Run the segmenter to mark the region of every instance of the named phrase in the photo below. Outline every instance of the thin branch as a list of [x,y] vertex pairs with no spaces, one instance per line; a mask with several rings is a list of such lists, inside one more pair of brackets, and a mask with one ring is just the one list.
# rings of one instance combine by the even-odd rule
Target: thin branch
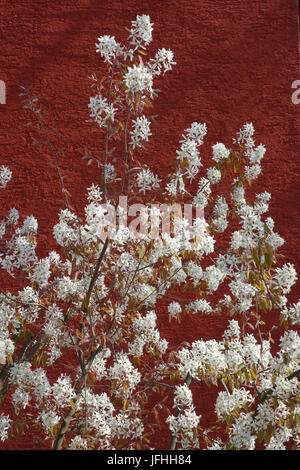
[[[178,437],[177,434],[173,434],[175,435],[172,435],[170,444],[169,449],[171,450],[175,450],[176,448],[177,441]],[[188,387],[190,386],[192,379],[191,375],[188,373],[184,382]],[[176,417],[179,417],[182,413],[182,407],[180,406],[178,406],[177,410]]]

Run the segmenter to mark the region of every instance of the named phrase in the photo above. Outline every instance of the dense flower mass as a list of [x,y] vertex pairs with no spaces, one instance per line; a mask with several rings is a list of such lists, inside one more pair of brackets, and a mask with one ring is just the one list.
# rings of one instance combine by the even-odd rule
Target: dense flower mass
[[[207,124],[194,122],[184,131],[174,158],[174,170],[164,179],[150,165],[152,159],[144,147],[151,135],[149,109],[155,96],[154,79],[175,65],[172,50],[162,48],[146,63],[146,48],[152,40],[153,25],[148,15],[140,15],[131,23],[128,47],[119,44],[113,36],[104,35],[98,38],[96,49],[107,65],[108,74],[95,81],[96,93],[89,101],[90,118],[105,132],[103,159],[94,158],[103,173],[87,190],[87,203],[82,213],[71,207],[68,198],[52,231],[59,248],[41,259],[36,253],[38,222],[32,215],[23,220],[16,208],[10,208],[6,217],[0,221],[0,266],[20,283],[18,290],[0,290],[0,394],[3,411],[0,415],[0,440],[8,442],[33,425],[45,446],[56,449],[92,450],[153,448],[158,429],[170,436],[169,449],[253,450],[260,446],[267,450],[292,448],[299,449],[300,413],[299,399],[300,339],[297,329],[300,322],[300,302],[289,304],[288,295],[298,278],[293,263],[281,262],[280,249],[285,240],[274,230],[275,222],[267,213],[271,195],[266,191],[249,198],[248,185],[259,176],[266,149],[263,144],[255,145],[253,123],[246,123],[238,133],[231,149],[219,141],[213,147],[209,163],[200,150],[207,133]],[[174,328],[179,328],[183,317],[188,315],[210,324],[209,339],[196,337],[193,341],[175,345],[164,337],[165,315]],[[199,402],[199,388],[207,385],[215,389],[214,426],[207,427],[206,404]],[[222,315],[227,325],[219,340],[212,338],[214,319]],[[4,189],[11,179],[12,172],[3,165],[0,169],[0,187]],[[264,321],[271,311],[276,319],[276,341]],[[118,155],[114,151],[113,139],[121,143]]]
[[137,118],[133,123],[133,129],[131,132],[132,137],[131,144],[133,148],[133,149],[137,146],[141,146],[143,141],[148,141],[149,137],[151,136],[150,127],[150,121],[144,115],[142,116]]
[[109,104],[106,98],[104,98],[100,95],[90,98],[90,102],[89,107],[91,111],[90,116],[98,123],[99,127],[103,127],[107,122],[109,120],[114,121],[114,118],[116,110],[114,109],[113,104]]
[[106,35],[98,38],[99,43],[96,43],[96,52],[100,53],[103,58],[104,56],[104,60],[110,63],[119,56],[122,50],[120,46],[116,41],[114,37],[115,36],[108,36]]
[[134,64],[133,67],[129,67],[124,79],[127,90],[132,93],[138,93],[136,92],[144,93],[148,92],[151,96],[153,92],[153,76],[151,72],[147,67],[142,64],[138,66]]
[[136,20],[132,21],[132,26],[130,32],[131,33],[129,37],[131,39],[131,43],[135,48],[148,46],[152,39],[153,23],[151,23],[149,15],[137,15]]
[[222,160],[226,160],[229,156],[230,155],[230,151],[227,149],[223,143],[218,143],[213,146],[213,160],[218,163],[218,162]]
[[171,70],[173,65],[176,65],[176,62],[173,60],[174,56],[173,52],[170,49],[168,50],[164,49],[159,49],[155,55],[154,59],[150,59],[148,66],[151,71],[153,75],[160,75],[162,71],[165,73],[169,70]]

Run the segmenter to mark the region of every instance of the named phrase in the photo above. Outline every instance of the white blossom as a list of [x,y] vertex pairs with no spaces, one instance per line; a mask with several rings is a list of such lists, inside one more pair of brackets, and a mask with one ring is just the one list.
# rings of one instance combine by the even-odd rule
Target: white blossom
[[251,413],[241,413],[239,417],[236,420],[231,429],[230,444],[234,450],[254,450],[256,438],[254,433],[253,435],[253,419]]
[[113,104],[108,102],[107,98],[103,97],[100,94],[90,98],[90,102],[88,106],[90,109],[90,115],[96,122],[100,128],[106,126],[108,121],[114,121],[116,110]]
[[148,167],[147,169],[143,169],[137,174],[136,179],[136,184],[139,189],[139,191],[145,194],[145,192],[159,187],[159,183],[161,180],[155,175],[152,172]]
[[170,70],[172,69],[172,65],[176,65],[176,62],[173,60],[174,56],[173,52],[169,49],[169,50],[162,48],[163,49],[159,49],[155,55],[155,58],[150,60],[148,64],[149,69],[152,71],[153,75],[160,75],[162,71],[165,73]]
[[227,149],[223,143],[218,143],[213,146],[213,155],[212,157],[214,161],[218,163],[220,161],[224,160],[228,158],[230,154],[230,150]]
[[52,429],[59,424],[60,420],[60,417],[52,410],[47,411],[43,410],[40,415],[39,418],[41,420],[43,428],[44,428],[47,433],[51,434]]
[[297,279],[297,274],[293,264],[289,263],[287,263],[281,268],[276,268],[276,273],[274,277],[274,278],[278,283],[284,293],[288,293],[293,285],[294,285]]
[[153,22],[151,24],[149,15],[137,15],[136,20],[132,21],[132,26],[130,32],[131,43],[136,49],[140,47],[144,47],[148,45],[152,40]]
[[114,391],[115,395],[121,397],[126,398],[130,396],[140,381],[142,375],[134,367],[127,356],[125,354],[121,354],[116,357],[114,365],[109,369],[109,376],[111,379],[116,381],[117,387]]
[[120,44],[116,42],[115,38],[116,37],[112,36],[105,35],[98,38],[98,43],[94,44],[96,45],[96,52],[101,54],[105,61],[110,63],[121,54],[122,50]]
[[150,122],[144,115],[140,117],[139,117],[134,121],[133,122],[133,129],[130,133],[132,136],[131,143],[133,149],[137,146],[141,146],[143,141],[148,141],[149,137],[151,136],[150,127]]
[[168,307],[169,317],[172,318],[177,318],[178,314],[180,314],[182,310],[180,304],[178,302],[174,301],[170,303]]
[[124,80],[127,91],[133,93],[149,93],[152,97],[153,90],[152,85],[153,87],[153,76],[151,72],[145,65],[141,64],[138,66],[134,64],[133,67],[128,67],[128,70],[124,77]]
[[227,392],[220,392],[218,395],[215,406],[215,410],[218,418],[230,417],[233,412],[241,409],[246,407],[251,404],[254,400],[249,391],[243,388],[239,389],[234,389],[231,394]]
[[207,177],[211,184],[215,184],[219,182],[221,178],[221,171],[214,167],[212,167],[207,170]]
[[11,419],[7,416],[2,413],[1,412],[0,419],[0,438],[2,442],[6,440],[8,438],[8,434],[11,424]]
[[75,398],[75,392],[72,385],[71,379],[68,375],[61,374],[57,381],[53,384],[52,389],[52,394],[55,401],[56,406],[63,408],[69,406],[71,401]]
[[7,167],[3,165],[0,168],[0,188],[5,188],[12,177],[12,171]]

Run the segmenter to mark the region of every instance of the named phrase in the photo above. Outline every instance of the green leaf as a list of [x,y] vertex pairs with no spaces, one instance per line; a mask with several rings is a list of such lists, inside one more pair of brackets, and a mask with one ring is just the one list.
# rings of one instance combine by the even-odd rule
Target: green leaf
[[255,263],[259,268],[260,265],[260,261],[258,257],[257,251],[254,248],[252,251],[252,257]]
[[265,266],[270,267],[272,264],[272,257],[269,253],[265,252],[264,255],[265,260],[264,263]]

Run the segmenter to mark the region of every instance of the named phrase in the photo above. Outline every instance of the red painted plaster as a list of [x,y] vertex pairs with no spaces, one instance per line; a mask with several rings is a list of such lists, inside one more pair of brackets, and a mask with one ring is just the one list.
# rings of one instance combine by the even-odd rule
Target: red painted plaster
[[[60,187],[55,170],[48,166],[48,157],[31,146],[31,137],[24,125],[29,116],[21,107],[18,85],[33,86],[34,93],[40,97],[44,106],[55,120],[62,140],[68,142],[66,156],[59,162],[75,208],[82,208],[85,202],[85,188],[98,179],[95,167],[88,167],[81,158],[87,149],[101,154],[103,142],[102,134],[91,132],[87,104],[91,93],[89,77],[94,71],[100,75],[105,69],[100,57],[95,51],[94,43],[100,35],[109,34],[122,41],[127,37],[126,29],[137,14],[149,14],[154,24],[154,39],[150,49],[154,51],[159,47],[173,49],[177,66],[158,83],[162,91],[156,102],[155,113],[158,117],[146,158],[158,173],[164,175],[172,169],[181,134],[193,121],[206,122],[208,126],[208,136],[202,151],[203,159],[210,154],[210,146],[219,140],[230,146],[232,138],[244,123],[252,121],[256,130],[256,140],[266,145],[267,151],[263,164],[263,172],[252,189],[272,192],[271,215],[275,220],[278,232],[287,240],[282,252],[300,274],[300,226],[299,106],[291,102],[292,82],[299,79],[297,41],[297,0],[151,0],[64,0],[60,1],[30,0],[9,1],[2,0],[0,14],[1,43],[0,62],[0,79],[5,81],[7,88],[6,105],[0,105],[1,132],[0,137],[1,155],[0,164],[6,164],[12,169],[14,178],[6,190],[0,191],[0,216],[4,216],[8,206],[15,206],[25,215],[33,214],[39,219],[39,254],[45,254],[56,247],[51,235],[52,226],[56,223],[61,198]],[[170,330],[163,303],[160,310],[160,321],[166,336],[173,337],[177,341],[219,337],[224,327],[224,318],[186,319],[180,327]],[[211,390],[201,386],[198,398],[199,412],[204,415],[209,408],[210,414],[204,425],[213,421],[213,405]],[[28,433],[24,438],[0,446],[0,448],[19,449],[42,448]],[[17,282],[0,273],[1,288],[17,287]],[[300,281],[289,298],[296,301],[300,293]],[[167,446],[167,436],[162,435],[157,448]],[[271,325],[274,317],[271,313],[266,321]]]

